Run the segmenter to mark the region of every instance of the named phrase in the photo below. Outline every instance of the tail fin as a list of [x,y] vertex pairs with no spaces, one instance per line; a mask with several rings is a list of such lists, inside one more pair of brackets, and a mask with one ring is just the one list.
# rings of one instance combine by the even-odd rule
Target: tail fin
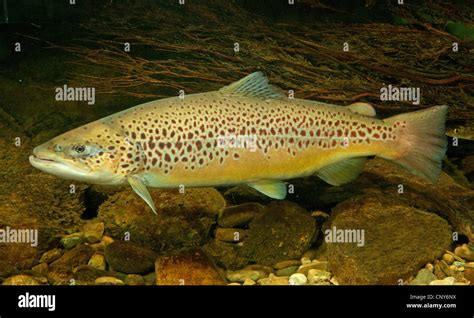
[[398,146],[393,155],[388,156],[385,158],[391,160],[412,172],[413,174],[424,177],[435,183],[441,172],[441,162],[445,155],[447,144],[447,139],[445,135],[445,125],[446,115],[448,107],[444,105],[432,107],[428,109],[397,115],[383,120],[388,124],[400,122],[405,124],[405,128],[400,135]]

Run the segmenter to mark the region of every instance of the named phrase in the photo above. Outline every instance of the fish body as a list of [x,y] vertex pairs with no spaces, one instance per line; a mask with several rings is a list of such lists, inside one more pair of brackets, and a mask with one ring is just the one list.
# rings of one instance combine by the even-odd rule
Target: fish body
[[257,72],[217,91],[163,99],[136,106],[67,132],[34,149],[30,161],[33,166],[60,177],[100,184],[128,184],[155,210],[154,204],[146,187],[162,188],[216,186],[246,184],[274,198],[283,199],[286,194],[285,179],[317,175],[332,185],[340,185],[354,180],[361,171],[367,156],[377,156],[396,162],[414,173],[435,181],[440,173],[440,163],[446,149],[444,126],[447,106],[439,106],[382,120],[374,118],[375,112],[369,104],[359,103],[346,107],[299,99],[290,99],[274,86],[269,85],[265,75]]

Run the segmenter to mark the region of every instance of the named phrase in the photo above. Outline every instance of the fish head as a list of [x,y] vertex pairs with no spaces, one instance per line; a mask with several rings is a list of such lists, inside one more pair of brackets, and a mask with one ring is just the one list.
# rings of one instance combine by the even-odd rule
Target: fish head
[[469,140],[474,140],[474,125],[471,121],[471,123],[469,123],[465,126],[459,126],[449,129],[447,129],[446,134],[446,135],[451,137],[453,138],[457,138]]
[[123,155],[121,149],[128,149],[130,142],[125,134],[103,123],[92,123],[87,125],[74,129],[56,137],[41,145],[34,148],[33,153],[29,158],[31,165],[45,172],[66,179],[68,179],[96,184],[120,184],[124,182],[125,176],[120,170],[120,165]]

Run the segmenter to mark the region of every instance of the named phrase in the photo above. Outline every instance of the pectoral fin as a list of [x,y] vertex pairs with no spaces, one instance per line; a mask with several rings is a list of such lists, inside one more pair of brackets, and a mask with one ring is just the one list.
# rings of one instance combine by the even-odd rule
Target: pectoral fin
[[286,185],[284,182],[276,180],[263,180],[265,181],[261,181],[254,183],[249,184],[249,186],[262,193],[272,198],[281,200],[285,198],[286,197],[287,191]]
[[127,179],[130,185],[134,191],[136,193],[145,201],[155,214],[157,214],[155,205],[147,188],[143,181],[140,177],[132,175],[133,176],[128,176]]
[[350,182],[356,179],[363,169],[364,164],[366,160],[366,157],[357,157],[355,158],[345,159],[322,168],[315,174],[326,182],[332,185],[337,186]]

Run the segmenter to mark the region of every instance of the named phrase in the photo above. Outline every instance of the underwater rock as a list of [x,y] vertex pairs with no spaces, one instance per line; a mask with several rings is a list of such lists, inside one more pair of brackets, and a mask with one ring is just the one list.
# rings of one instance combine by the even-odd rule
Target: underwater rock
[[93,267],[97,269],[104,270],[106,269],[106,264],[105,257],[104,255],[99,253],[95,253],[90,259],[88,262],[88,265]]
[[304,275],[300,273],[296,273],[292,275],[289,278],[288,284],[291,285],[305,285],[308,281],[307,277]]
[[123,239],[127,237],[133,242],[139,245],[153,250],[158,253],[166,254],[200,246],[207,240],[211,227],[215,222],[216,217],[225,206],[225,200],[219,192],[212,188],[197,188],[195,189],[186,189],[185,194],[180,194],[178,190],[150,190],[151,194],[157,207],[158,216],[153,213],[142,199],[130,190],[117,193],[109,197],[107,201],[100,206],[98,218],[105,223],[105,232],[110,236],[116,239]]
[[61,257],[50,264],[51,268],[61,266],[67,267],[72,269],[73,268],[80,265],[87,264],[87,263],[94,253],[93,249],[89,246],[85,245],[80,245],[65,252]]
[[53,266],[55,267],[50,267],[50,268],[47,275],[48,282],[53,285],[69,285],[73,283],[74,279],[74,274],[72,269],[68,267],[64,266]]
[[257,283],[259,285],[289,285],[289,278],[287,277],[283,277],[275,276],[274,274],[270,274],[268,277],[258,280]]
[[133,274],[129,274],[125,277],[124,282],[127,286],[128,285],[134,286],[145,285],[145,283],[144,279],[141,275]]
[[416,276],[410,283],[410,285],[427,285],[432,281],[437,279],[436,275],[428,269],[424,268],[425,269],[421,269]]
[[45,252],[41,257],[39,261],[41,263],[46,263],[48,264],[54,261],[63,255],[61,250],[56,248]]
[[433,273],[436,277],[438,279],[442,279],[446,277],[448,277],[447,276],[441,268],[440,262],[437,259],[434,263],[434,268]]
[[246,225],[258,214],[264,210],[264,206],[258,203],[245,203],[242,204],[225,208],[220,216],[219,215],[218,222],[219,226],[226,228],[238,227]]
[[90,244],[90,245],[96,252],[103,253],[105,252],[105,248],[115,240],[109,236],[105,235],[104,235],[99,243]]
[[306,210],[294,203],[283,201],[276,201],[266,205],[264,211],[256,216],[249,225],[248,235],[242,243],[238,250],[241,256],[259,264],[267,265],[271,265],[277,262],[290,259],[299,258],[307,250],[314,240],[318,232],[315,221]]
[[203,250],[211,257],[218,266],[223,267],[227,269],[234,270],[239,269],[243,267],[249,263],[249,260],[243,257],[239,253],[239,249],[240,247],[235,244],[223,242],[215,239],[210,241],[203,246]]
[[441,280],[434,280],[429,283],[429,285],[454,285],[455,283],[455,278],[453,277],[447,277]]
[[242,269],[248,270],[252,270],[261,271],[266,273],[266,275],[270,275],[268,274],[273,273],[273,271],[272,267],[258,264],[251,264],[246,266]]
[[317,270],[321,270],[326,271],[328,267],[328,262],[326,261],[322,261],[314,260],[309,263],[305,264],[303,264],[298,268],[297,272],[302,274],[307,275],[309,271],[313,269]]
[[83,225],[83,233],[85,241],[91,244],[96,243],[100,241],[104,232],[104,222],[90,221]]
[[442,260],[438,262],[438,264],[442,272],[443,272],[445,276],[453,276],[454,274],[454,273],[451,269],[449,265],[443,260]]
[[215,238],[219,240],[225,242],[233,243],[237,243],[243,241],[247,235],[247,230],[232,228],[217,228],[215,232]]
[[[409,172],[398,166],[381,159],[374,159],[367,162],[363,174],[352,183],[344,186],[344,190],[355,189],[361,189],[368,195],[380,195],[393,198],[393,200],[408,206],[415,206],[422,210],[433,212],[448,220],[453,227],[455,231],[465,234],[469,238],[474,240],[474,235],[469,233],[474,233],[474,211],[471,206],[474,206],[474,190],[462,186],[457,183],[448,175],[442,171],[438,181],[434,184],[423,178],[414,176]],[[399,185],[403,185],[403,193],[399,194]]]
[[308,284],[313,284],[315,285],[330,281],[331,277],[331,273],[327,271],[318,269],[310,269],[307,274],[308,282]]
[[77,232],[79,233],[74,233],[66,236],[64,237],[60,240],[60,244],[66,249],[71,249],[76,246],[83,243],[84,241],[84,237],[82,232]]
[[[338,205],[333,211],[330,225],[325,232],[325,236],[331,234],[327,231],[350,231],[351,237],[346,236],[345,242],[326,243],[328,263],[330,271],[336,276],[341,284],[397,284],[399,279],[406,279],[417,272],[419,268],[439,257],[449,248],[452,242],[452,233],[450,225],[443,219],[434,214],[400,203],[398,196],[372,196],[366,195],[353,198]],[[363,233],[364,240],[360,241]],[[358,233],[359,238],[353,236]]]
[[124,282],[116,277],[107,276],[105,277],[100,277],[95,280],[95,284],[98,285],[124,285]]
[[469,281],[470,281],[471,285],[474,285],[474,268],[469,267],[468,266],[464,272],[464,278]]
[[156,281],[156,285],[222,285],[226,283],[219,273],[214,265],[202,250],[196,249],[180,253],[182,254],[171,256],[159,256],[156,260],[155,267]]
[[301,261],[299,260],[285,260],[280,262],[279,262],[273,265],[273,267],[276,271],[277,270],[293,266],[299,266],[301,265]]
[[154,271],[148,274],[143,276],[143,278],[145,282],[146,285],[155,285],[156,281],[156,275]]
[[143,274],[151,272],[153,270],[157,254],[148,249],[129,242],[117,240],[107,246],[105,250],[105,257],[108,264],[113,270],[128,274]]
[[456,248],[454,252],[456,255],[466,260],[470,261],[474,261],[474,249],[472,248],[467,244],[464,244],[461,246],[456,247]]
[[96,268],[92,266],[88,265],[80,265],[76,267],[75,267],[73,271],[73,277],[77,282],[81,282],[83,284],[94,284],[96,279],[100,277],[107,276],[113,276],[119,278],[120,278],[120,275],[114,272],[112,272]]
[[442,258],[446,263],[450,265],[451,264],[455,261],[453,260],[455,260],[453,255],[446,253],[442,256]]
[[247,286],[251,286],[256,285],[256,282],[251,279],[246,279],[243,283],[242,285]]
[[[263,208],[263,211],[259,212],[249,225],[250,229],[246,231],[246,237],[243,242],[236,244],[223,243],[218,240],[211,240],[204,247],[205,252],[212,257],[218,265],[231,270],[241,269],[242,267],[251,262],[255,262],[260,264],[271,265],[281,261],[286,261],[290,258],[298,258],[306,251],[313,241],[317,234],[318,230],[315,220],[303,209],[294,203],[277,201]],[[301,261],[294,261],[299,264]]]
[[241,269],[243,270],[233,271],[227,271],[226,273],[226,277],[228,281],[233,282],[239,282],[243,283],[246,279],[250,279],[254,281],[256,281],[260,279],[268,276],[268,274],[264,271],[255,270],[247,269]]
[[74,277],[73,269],[78,266],[87,264],[87,263],[94,252],[90,246],[84,245],[79,245],[70,250],[66,251],[61,257],[54,261],[50,264],[48,274],[47,276],[50,283],[55,285],[60,284],[64,284],[69,285]]
[[296,272],[298,270],[299,266],[292,266],[284,268],[283,268],[276,271],[276,276],[290,276]]
[[3,282],[3,285],[41,285],[41,284],[38,280],[31,276],[21,274],[23,275],[17,275],[9,277]]
[[37,265],[33,267],[32,266],[32,271],[33,271],[39,274],[46,275],[48,271],[49,268],[47,263],[41,263]]

